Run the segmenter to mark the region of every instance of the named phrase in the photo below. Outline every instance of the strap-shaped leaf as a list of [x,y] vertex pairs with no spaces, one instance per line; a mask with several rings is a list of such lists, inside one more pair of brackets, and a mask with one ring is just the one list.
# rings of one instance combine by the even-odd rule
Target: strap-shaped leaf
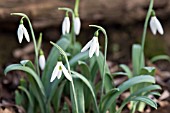
[[77,95],[76,98],[77,96],[78,109],[79,113],[85,113],[85,103],[84,98],[85,100],[84,95],[84,90],[83,86],[84,86],[83,82],[79,79],[74,81],[76,94]]
[[72,71],[72,74],[74,78],[79,78],[85,85],[86,86],[88,87],[93,98],[94,103],[95,107],[95,111],[98,113],[99,113],[99,109],[98,109],[96,97],[92,87],[88,80],[82,75],[76,72]]
[[115,102],[117,97],[121,94],[126,90],[133,86],[134,85],[141,83],[146,83],[144,82],[151,83],[155,83],[155,81],[154,77],[153,77],[149,75],[140,75],[142,76],[137,76],[130,79],[126,81],[118,87],[119,91],[120,92],[113,93],[111,97],[110,95],[110,99],[107,99],[109,100],[105,103],[102,104],[104,104],[102,109],[102,113],[106,112],[111,106],[111,104]]
[[70,66],[73,66],[77,64],[78,62],[78,61],[87,59],[88,57],[88,51],[80,53],[79,53],[76,55],[71,59],[69,61]]
[[17,87],[24,92],[25,92],[26,96],[27,96],[31,107],[35,106],[34,105],[32,98],[29,92],[25,87],[21,86]]
[[[106,92],[111,91],[109,90],[113,88],[112,80],[113,81],[111,76],[110,75],[110,71],[108,66],[106,63],[105,67],[106,65],[105,70],[105,83],[104,81],[105,85],[104,83],[105,89]],[[104,57],[102,53],[103,52],[100,52],[98,57],[96,58],[98,65],[100,73],[101,75],[103,72],[103,65]]]
[[146,74],[154,76],[155,75],[155,71],[156,71],[155,67],[143,67],[140,72],[140,74]]
[[123,72],[116,72],[110,75],[114,76],[112,77],[117,77],[115,76],[122,75],[129,76],[127,73]]
[[128,78],[132,78],[132,76],[133,76],[131,71],[128,66],[124,64],[120,64],[120,66],[127,74]]
[[6,67],[5,72],[4,70],[5,75],[10,71],[18,70],[23,71],[30,74],[27,75],[30,75],[34,78],[40,89],[42,94],[46,97],[43,84],[42,83],[39,76],[35,73],[36,72],[31,69],[31,68],[23,66],[20,64],[11,64],[13,65],[8,65],[10,66]]
[[142,59],[141,56],[141,45],[137,44],[134,44],[132,48],[132,57],[133,71],[134,76],[141,74],[140,73],[141,68],[145,67],[144,66],[144,61],[145,63],[144,59],[144,55],[142,53]]
[[30,60],[23,60],[19,62],[24,66],[30,67],[31,69],[35,71],[35,68],[33,64]]
[[[142,94],[143,93],[146,93],[148,96],[150,93],[153,93],[148,91],[155,90],[161,89],[162,88],[158,85],[151,85],[146,87],[140,89],[136,92],[135,92],[129,96],[129,97],[125,99],[118,110],[118,112],[116,113],[121,113],[122,110],[126,104],[130,101],[131,101],[131,98],[133,98]],[[150,92],[148,93],[145,92]]]
[[157,109],[157,103],[155,102],[151,99],[145,96],[140,96],[136,97],[130,100],[133,101],[141,101],[147,104],[156,109]]
[[151,62],[155,62],[159,60],[165,60],[170,61],[170,57],[167,55],[157,55],[159,56],[154,56],[151,60]]
[[78,63],[80,66],[82,74],[86,76],[85,77],[89,80],[91,75],[90,72],[90,70],[88,66],[85,62],[81,61],[78,61]]
[[[64,80],[58,88],[54,88],[58,90],[55,91],[55,93],[52,99],[52,102],[54,106],[55,113],[57,113],[60,107],[60,103],[63,91],[64,87],[66,83],[66,79],[65,82]],[[49,102],[50,102],[50,101],[49,100]]]

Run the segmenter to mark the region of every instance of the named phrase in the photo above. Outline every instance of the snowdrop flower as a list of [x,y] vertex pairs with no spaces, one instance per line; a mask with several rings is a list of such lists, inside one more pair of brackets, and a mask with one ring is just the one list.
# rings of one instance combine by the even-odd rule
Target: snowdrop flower
[[162,35],[164,34],[164,32],[161,24],[157,18],[156,16],[152,16],[150,22],[150,27],[153,34],[156,35],[157,31]]
[[44,71],[45,65],[46,63],[44,54],[41,54],[39,57],[39,65],[42,71],[43,69]]
[[65,34],[70,32],[70,20],[68,16],[66,16],[63,21],[62,26],[62,34],[65,35]]
[[76,35],[79,35],[81,26],[80,18],[79,17],[75,17],[74,20],[74,31]]
[[27,30],[22,23],[19,25],[19,27],[17,32],[19,43],[21,43],[23,39],[23,35],[24,35],[27,41],[30,42],[29,34],[28,34]]
[[59,80],[62,74],[62,72],[63,72],[66,78],[70,81],[72,81],[72,78],[68,71],[65,67],[61,61],[59,61],[55,67],[52,73],[52,75],[50,81],[51,82],[53,82],[56,77],[57,77]]
[[85,45],[81,51],[82,52],[86,51],[89,47],[90,48],[89,53],[89,57],[91,58],[95,52],[97,57],[98,55],[99,57],[99,46],[98,37],[96,36],[94,36],[92,40],[91,40]]

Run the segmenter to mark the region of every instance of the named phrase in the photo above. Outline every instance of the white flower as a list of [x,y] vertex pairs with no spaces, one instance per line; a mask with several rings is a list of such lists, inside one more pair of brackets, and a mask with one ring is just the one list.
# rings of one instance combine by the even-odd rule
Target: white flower
[[157,16],[152,16],[150,22],[150,27],[153,34],[156,35],[157,31],[162,35],[164,34],[164,32],[161,24],[157,18],[155,17]]
[[74,20],[74,31],[76,35],[79,35],[81,26],[80,18],[79,17],[75,17]]
[[70,22],[69,17],[65,17],[62,24],[62,33],[64,36],[67,32],[68,34],[70,30]]
[[42,71],[43,70],[44,70],[46,62],[45,60],[45,56],[44,55],[40,55],[39,58],[39,65]]
[[70,81],[72,81],[72,78],[68,71],[65,67],[61,61],[59,61],[55,67],[52,73],[52,75],[50,81],[51,82],[53,82],[56,77],[57,77],[59,80],[62,74],[62,72],[63,72],[66,78]]
[[81,51],[82,52],[86,51],[89,47],[90,48],[89,53],[89,57],[91,58],[95,52],[97,57],[98,55],[99,57],[99,46],[98,37],[94,36],[92,40],[91,40],[85,45]]
[[28,34],[27,30],[24,26],[23,24],[20,24],[18,28],[17,35],[18,35],[19,43],[21,43],[23,39],[23,35],[24,35],[27,41],[30,42],[29,34]]

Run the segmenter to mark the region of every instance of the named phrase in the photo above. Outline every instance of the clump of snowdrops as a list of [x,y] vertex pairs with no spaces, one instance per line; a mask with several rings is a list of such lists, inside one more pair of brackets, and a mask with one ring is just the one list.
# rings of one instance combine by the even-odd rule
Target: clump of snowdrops
[[[65,12],[65,16],[62,25],[62,37],[55,43],[49,42],[54,46],[46,59],[41,48],[42,38],[42,33],[37,42],[36,40],[33,28],[28,16],[22,13],[13,13],[10,15],[20,16],[21,18],[17,33],[20,44],[24,38],[30,43],[30,36],[32,39],[34,44],[35,54],[35,61],[33,62],[29,60],[23,60],[18,64],[10,64],[5,70],[5,75],[10,71],[18,70],[23,71],[27,74],[28,85],[25,79],[20,79],[20,84],[15,94],[16,105],[17,104],[24,107],[27,113],[59,113],[57,112],[66,113],[106,113],[107,111],[110,113],[120,113],[127,104],[130,103],[130,112],[133,113],[137,110],[142,111],[146,105],[146,104],[156,109],[157,109],[157,103],[148,97],[151,95],[160,95],[158,91],[161,87],[155,84],[155,78],[153,77],[155,73],[155,68],[145,66],[144,53],[144,48],[147,29],[150,20],[150,28],[154,35],[158,32],[162,35],[164,32],[161,24],[157,18],[153,6],[154,0],[150,0],[149,8],[147,13],[143,31],[141,44],[133,44],[132,51],[133,70],[130,70],[129,67],[124,64],[119,65],[125,71],[122,72],[111,73],[106,62],[108,41],[107,33],[103,27],[96,25],[88,25],[92,28],[96,30],[92,39],[82,48],[82,45],[76,41],[76,37],[79,35],[81,28],[81,21],[78,13],[79,5],[79,0],[76,0],[74,10],[64,7],[58,9]],[[116,100],[125,90],[130,90],[130,94],[122,103],[116,110]],[[129,79],[117,87],[114,86],[114,76],[125,75]],[[104,47],[100,47],[99,41],[101,32],[103,34],[105,41]],[[27,30],[23,24],[28,22],[32,34],[28,34]],[[154,61],[166,57],[162,55],[163,56],[158,56],[153,59]],[[96,84],[96,78],[99,78],[100,75],[100,79]],[[99,48],[104,48],[102,52]],[[72,21],[70,21],[70,17],[72,17]]]

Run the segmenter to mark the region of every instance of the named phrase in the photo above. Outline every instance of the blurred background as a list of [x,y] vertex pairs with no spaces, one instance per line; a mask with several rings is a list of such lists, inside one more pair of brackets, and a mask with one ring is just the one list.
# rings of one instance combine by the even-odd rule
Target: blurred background
[[[43,43],[42,47],[45,52],[47,58],[51,46],[48,41],[55,41],[59,39],[61,35],[61,25],[66,12],[62,11],[58,11],[58,7],[65,7],[74,8],[74,0],[0,0],[0,84],[0,100],[6,99],[4,95],[9,98],[9,101],[13,97],[13,93],[8,94],[9,91],[3,90],[4,85],[8,86],[10,84],[10,92],[14,91],[18,84],[18,80],[17,75],[12,77],[4,78],[3,69],[9,64],[17,62],[21,59],[33,59],[34,52],[32,43],[27,43],[24,39],[22,44],[18,43],[17,33],[20,17],[15,16],[11,16],[10,13],[19,12],[24,13],[28,15],[33,25],[36,34],[37,40],[40,32],[44,33],[43,34]],[[114,62],[115,65],[122,63],[131,64],[131,47],[133,43],[140,43],[146,14],[148,9],[149,4],[149,0],[80,0],[79,14],[82,22],[82,26],[80,34],[77,38],[83,45],[89,40],[93,37],[94,29],[88,27],[89,24],[96,24],[104,27],[108,34],[109,39],[109,43],[108,60]],[[163,26],[165,34],[162,36],[158,33],[155,37],[151,32],[149,26],[148,28],[145,50],[145,54],[147,59],[149,59],[156,55],[162,54],[166,54],[170,55],[170,0],[155,0],[154,8],[156,13],[157,18],[159,19]],[[165,62],[161,62],[159,68],[166,71],[166,76],[170,77],[170,67],[169,63]],[[27,23],[25,20],[24,25],[29,28]],[[100,40],[101,46],[103,43],[103,39]],[[170,80],[166,81],[170,86]],[[170,88],[166,85],[167,89]]]

